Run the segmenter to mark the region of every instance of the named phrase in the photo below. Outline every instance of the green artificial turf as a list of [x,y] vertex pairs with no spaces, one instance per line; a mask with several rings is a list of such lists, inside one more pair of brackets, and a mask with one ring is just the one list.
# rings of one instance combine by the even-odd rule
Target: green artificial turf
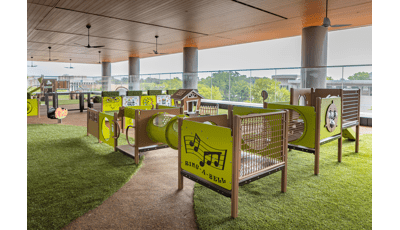
[[194,194],[194,207],[199,229],[372,229],[372,135],[361,135],[360,140],[360,153],[354,153],[354,142],[343,141],[343,154],[342,163],[337,163],[337,141],[321,146],[320,172],[318,176],[313,175],[314,155],[297,151],[290,151],[288,157],[288,182],[287,193],[280,193],[280,187],[281,173],[276,173],[239,188],[239,217],[231,220],[230,213],[230,199],[198,184],[195,185]]
[[[27,132],[27,213],[27,221],[28,229],[60,229],[75,219],[98,206],[125,184],[140,167],[142,163],[141,159],[139,166],[135,165],[134,160],[118,152],[114,152],[112,147],[104,143],[99,143],[96,137],[86,135],[86,127],[82,127],[66,125],[27,125]],[[126,144],[125,135],[121,134],[119,141],[121,145]]]
[[[64,105],[77,104],[78,106],[79,102],[79,99],[70,100],[66,99],[64,100],[60,100],[58,101],[58,105]],[[50,99],[49,104],[50,107],[51,105],[52,107],[53,103]],[[42,104],[40,105],[45,105],[45,102],[43,101],[39,102]],[[87,103],[85,100],[85,104]]]

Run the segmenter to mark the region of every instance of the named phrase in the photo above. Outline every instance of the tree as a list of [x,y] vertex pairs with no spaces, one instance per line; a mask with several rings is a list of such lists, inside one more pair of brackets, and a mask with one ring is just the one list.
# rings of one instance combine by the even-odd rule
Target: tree
[[180,89],[182,88],[182,84],[183,84],[181,79],[177,78],[173,78],[175,79],[168,80],[164,80],[164,82],[162,84],[164,85],[164,89],[169,90],[175,90]]
[[198,84],[198,89],[200,94],[206,98],[204,99],[221,100],[223,99],[223,97],[220,91],[219,87],[215,86],[212,86],[212,91],[211,93],[211,89],[209,86],[201,84]]
[[[228,71],[230,72],[221,72],[213,73],[212,76],[208,76],[207,78],[204,78],[199,81],[199,84],[202,84],[208,87],[212,84],[214,86],[218,87],[223,96],[223,100],[229,100],[229,99],[233,100],[238,100],[242,97],[243,97],[244,91],[242,94],[240,87],[236,87],[236,91],[233,91],[233,87],[234,87],[239,84],[243,84],[241,86],[245,87],[248,83],[247,84],[237,83],[241,81],[246,81],[247,77],[246,75],[241,75],[240,73],[236,72]],[[231,90],[230,94],[229,95],[229,90]],[[237,97],[237,95],[239,95],[239,99]]]
[[348,80],[369,80],[369,73],[365,72],[358,72],[353,75],[348,77]]
[[265,101],[268,102],[278,102],[289,101],[290,99],[290,91],[285,88],[280,88],[279,86],[279,82],[275,80],[267,78],[263,78],[257,79],[254,84],[254,86],[251,90],[251,94],[253,98],[252,102],[255,103],[262,103],[263,101],[261,94],[262,91],[265,90],[267,91],[269,95],[267,100]]
[[326,79],[327,80],[334,80],[331,76],[327,76]]
[[249,83],[244,80],[239,80],[241,81],[237,81],[232,85],[231,86],[231,90],[230,94],[231,101],[235,101],[244,102],[250,100],[250,90]]

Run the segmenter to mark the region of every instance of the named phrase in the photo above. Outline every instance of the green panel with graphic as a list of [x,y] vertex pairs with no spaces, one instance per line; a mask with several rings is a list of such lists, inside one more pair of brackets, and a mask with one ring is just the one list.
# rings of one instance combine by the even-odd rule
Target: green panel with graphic
[[124,117],[126,117],[130,118],[135,119],[135,110],[151,110],[152,108],[152,106],[128,106],[124,108]]
[[231,191],[232,173],[232,142],[231,129],[197,122],[183,120],[181,132],[181,165],[182,169],[202,178],[210,182]]
[[[322,140],[328,137],[336,135],[341,133],[341,99],[340,97],[337,97],[333,98],[323,98],[321,101],[321,116],[320,131],[321,129],[320,135],[320,139]],[[329,131],[327,126],[332,126],[334,130],[331,132]],[[332,102],[334,105],[331,106]]]
[[114,137],[113,139],[114,133],[114,123],[113,121],[114,117],[109,115],[105,113],[99,113],[99,131],[100,141],[104,142],[113,147],[114,147]]
[[128,129],[126,128],[131,125],[132,127],[133,125],[133,123],[134,119],[127,117],[125,117],[125,120],[124,129]]
[[120,97],[103,97],[103,112],[106,111],[118,111],[120,106],[122,106],[122,98]]
[[27,116],[38,116],[38,103],[37,99],[27,99]]
[[[300,116],[298,120],[298,122],[300,122],[304,123],[304,130],[302,136],[295,140],[288,143],[291,144],[298,145],[310,148],[315,148],[315,119],[316,115],[314,107],[310,106],[303,106],[291,105],[280,103],[268,103],[268,108],[275,109],[288,109],[296,111]],[[288,120],[292,120],[290,116]]]
[[151,105],[150,106],[154,105],[155,107],[156,103],[156,96],[141,96],[141,105],[143,106],[147,106]]

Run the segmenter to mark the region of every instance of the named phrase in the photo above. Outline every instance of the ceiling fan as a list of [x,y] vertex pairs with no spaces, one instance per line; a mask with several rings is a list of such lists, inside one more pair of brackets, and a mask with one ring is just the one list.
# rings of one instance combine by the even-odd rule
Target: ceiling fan
[[[89,31],[91,27],[91,25],[89,24],[87,24],[86,27],[88,30],[88,45],[87,45],[83,47],[90,48],[100,48],[104,47],[104,45],[98,46],[91,46],[89,40]],[[74,43],[80,45],[82,44]]]
[[100,57],[101,51],[98,51],[99,55],[99,63],[98,61],[99,65],[101,62],[100,61]]
[[48,47],[49,51],[49,60],[47,61],[56,61],[60,59],[51,59],[51,47]]
[[168,54],[166,53],[159,53],[157,50],[157,40],[159,36],[157,35],[155,36],[156,40],[156,50],[153,50],[153,53],[147,53],[150,54],[157,54],[155,55],[160,54]]
[[33,57],[31,57],[31,65],[28,65],[28,67],[37,67],[37,65],[33,65]]
[[70,61],[70,66],[68,67],[64,67],[66,68],[71,69],[75,68],[71,66],[71,60],[73,59],[69,59]]
[[335,25],[331,25],[330,19],[328,17],[328,0],[326,0],[326,16],[323,20],[323,22],[322,26],[327,27],[342,27],[349,26],[352,24],[347,24]]

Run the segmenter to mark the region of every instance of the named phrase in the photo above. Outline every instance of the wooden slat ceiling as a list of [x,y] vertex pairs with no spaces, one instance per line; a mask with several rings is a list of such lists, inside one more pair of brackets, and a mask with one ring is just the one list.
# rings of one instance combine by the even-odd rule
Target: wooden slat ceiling
[[[159,35],[158,44],[158,51],[169,54],[182,52],[184,46],[193,46],[204,49],[300,35],[303,27],[321,25],[325,14],[325,0],[240,0],[243,4],[229,0],[127,0],[123,1],[103,0],[28,0],[27,7],[27,60],[42,61],[48,61],[49,53],[48,46],[51,46],[51,58],[63,62],[85,63],[99,63],[99,49],[101,53],[100,61],[114,62],[125,61],[131,56],[143,58],[157,56],[151,52],[155,49],[155,35]],[[328,16],[333,24],[353,24],[349,27],[337,28],[330,28],[330,30],[341,29],[364,26],[372,24],[372,0],[329,0]],[[90,31],[90,45],[104,45],[104,48],[90,49],[82,47],[88,43],[86,26],[89,22],[92,27]],[[247,7],[244,3],[258,8]],[[271,14],[260,10],[271,12]]]

